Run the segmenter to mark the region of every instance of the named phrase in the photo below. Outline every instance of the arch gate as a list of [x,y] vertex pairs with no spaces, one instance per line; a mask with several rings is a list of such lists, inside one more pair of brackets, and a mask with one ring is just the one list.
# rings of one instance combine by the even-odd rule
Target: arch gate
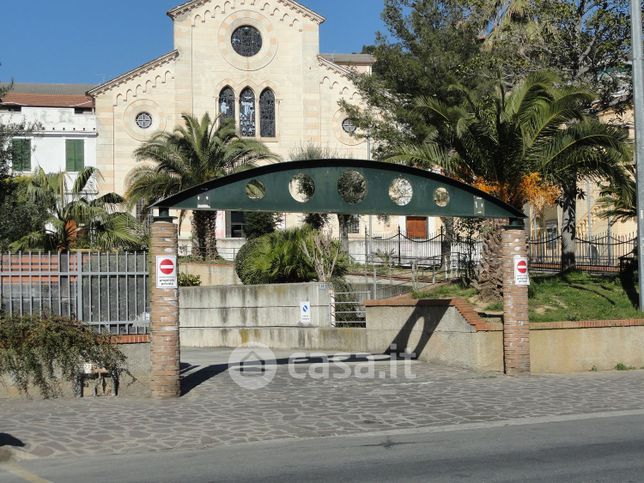
[[[196,186],[156,203],[159,213],[152,225],[151,256],[177,256],[177,227],[170,216],[170,209],[205,210],[257,211],[289,213],[325,213],[482,218],[509,219],[503,234],[504,325],[503,329],[504,365],[506,374],[515,375],[530,372],[528,308],[528,288],[515,274],[516,259],[526,257],[525,215],[517,209],[474,187],[432,172],[389,163],[350,159],[325,159],[277,163],[237,173]],[[154,285],[151,298],[151,329],[152,395],[158,398],[178,397],[180,393],[179,314],[178,289]],[[157,280],[157,273],[152,273],[152,279]]]

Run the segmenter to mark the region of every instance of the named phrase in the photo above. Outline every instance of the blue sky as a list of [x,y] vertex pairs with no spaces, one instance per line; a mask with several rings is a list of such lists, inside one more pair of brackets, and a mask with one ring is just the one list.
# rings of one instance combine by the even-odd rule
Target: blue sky
[[[4,0],[2,8],[3,25],[0,31],[0,81],[63,83],[99,83],[119,75],[172,49],[172,36],[171,19],[164,13],[185,0],[33,0],[20,2]],[[373,43],[376,30],[383,29],[380,17],[384,0],[299,0],[306,6],[327,18],[321,29],[321,52],[347,53],[360,51],[363,45]]]

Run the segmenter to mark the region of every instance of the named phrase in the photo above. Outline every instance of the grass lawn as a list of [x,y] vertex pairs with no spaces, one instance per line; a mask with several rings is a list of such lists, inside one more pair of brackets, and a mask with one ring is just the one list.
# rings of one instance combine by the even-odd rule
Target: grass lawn
[[[563,275],[532,277],[529,293],[529,321],[538,322],[643,318],[644,315],[635,308],[618,276],[601,276],[578,272]],[[439,285],[438,287],[414,295],[419,298],[436,298],[463,297],[476,303],[476,292],[473,288],[465,288],[458,284]],[[480,303],[476,304],[488,310],[502,310],[502,303],[484,305]],[[637,293],[631,292],[631,297],[637,303]]]

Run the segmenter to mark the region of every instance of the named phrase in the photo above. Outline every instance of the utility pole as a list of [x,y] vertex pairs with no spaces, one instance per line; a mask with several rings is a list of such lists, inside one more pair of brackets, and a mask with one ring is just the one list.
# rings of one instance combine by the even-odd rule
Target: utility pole
[[[370,257],[372,257],[373,241],[373,215],[369,215],[368,220],[369,239],[368,242],[368,252]],[[371,129],[370,129],[367,136],[367,160],[372,161],[371,144]]]
[[638,251],[639,307],[640,311],[644,311],[644,83],[642,35],[641,0],[631,0],[631,14],[633,61],[633,81],[636,158],[637,177],[636,181],[637,185]]

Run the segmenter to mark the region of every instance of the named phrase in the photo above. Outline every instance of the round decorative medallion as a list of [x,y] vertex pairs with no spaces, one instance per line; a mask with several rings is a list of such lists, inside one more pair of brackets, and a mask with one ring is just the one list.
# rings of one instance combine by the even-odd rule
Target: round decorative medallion
[[138,127],[142,129],[147,129],[151,127],[152,123],[152,116],[147,112],[142,112],[136,115],[135,121]]
[[262,36],[258,29],[249,25],[244,25],[235,29],[231,37],[231,43],[234,50],[240,55],[246,57],[252,57],[259,53],[262,47]]
[[356,132],[356,127],[353,120],[349,118],[347,118],[343,120],[342,124],[342,128],[344,132],[348,134],[352,134]]

